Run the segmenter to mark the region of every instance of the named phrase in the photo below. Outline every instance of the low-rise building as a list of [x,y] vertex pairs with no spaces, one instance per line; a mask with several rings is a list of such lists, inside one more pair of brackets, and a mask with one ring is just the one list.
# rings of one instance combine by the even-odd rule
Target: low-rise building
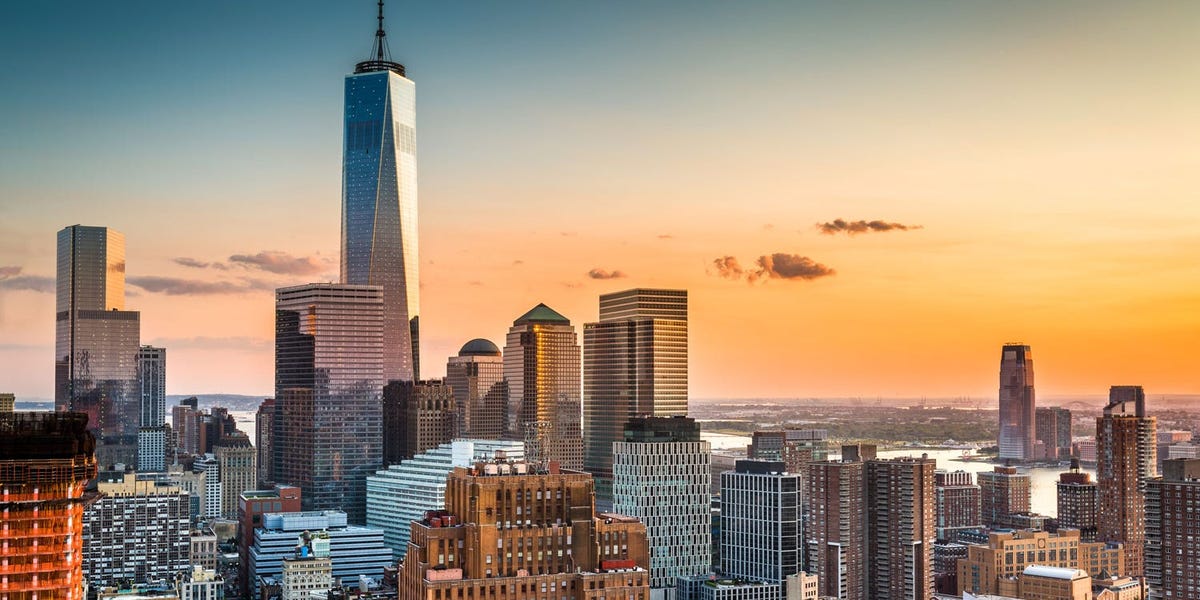
[[248,578],[253,583],[256,597],[260,580],[267,578],[277,579],[282,575],[284,559],[295,554],[297,536],[305,532],[322,532],[328,536],[333,575],[336,584],[351,587],[357,586],[359,574],[378,578],[383,572],[383,568],[393,562],[392,551],[383,544],[383,531],[376,528],[348,525],[346,513],[339,511],[311,511],[288,513],[270,513],[262,515],[262,526],[253,531],[253,543],[249,549]]
[[1032,565],[1025,568],[1020,577],[1020,597],[1025,600],[1091,600],[1092,588],[1092,579],[1087,573],[1079,569]]
[[1037,565],[1082,570],[1088,573],[1107,574],[1124,572],[1123,545],[1114,543],[1080,542],[1079,530],[1067,529],[1054,534],[1041,531],[1020,531],[990,532],[987,544],[969,545],[967,558],[958,560],[958,593],[987,594],[1013,594],[1018,590],[1005,588],[1006,582],[1015,582],[1027,566]]

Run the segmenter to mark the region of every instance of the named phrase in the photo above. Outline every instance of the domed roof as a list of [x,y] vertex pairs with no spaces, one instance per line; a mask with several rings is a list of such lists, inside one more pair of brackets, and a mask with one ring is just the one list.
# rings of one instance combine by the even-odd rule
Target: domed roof
[[466,343],[459,352],[459,356],[501,356],[501,351],[495,344],[488,340],[480,338],[476,338]]

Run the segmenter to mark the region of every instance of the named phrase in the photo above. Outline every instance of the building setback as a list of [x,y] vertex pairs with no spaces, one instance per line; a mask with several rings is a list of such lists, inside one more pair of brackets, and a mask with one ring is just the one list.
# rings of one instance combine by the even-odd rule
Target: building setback
[[1145,572],[1149,600],[1175,600],[1194,597],[1200,588],[1200,544],[1200,522],[1196,518],[1196,511],[1200,504],[1200,459],[1170,459],[1163,462],[1163,476],[1152,479],[1147,482]]
[[187,492],[158,476],[140,480],[135,473],[125,473],[120,479],[99,482],[98,491],[104,495],[84,511],[83,546],[84,574],[92,586],[115,585],[124,579],[139,583],[157,579],[173,580],[177,575],[190,570],[190,538],[189,497]]
[[1032,353],[1029,345],[1009,344],[1003,347],[1000,371],[999,404],[999,459],[1006,460],[1026,461],[1035,459],[1036,434],[1034,378]]
[[458,414],[458,425],[459,435],[466,438],[499,440],[504,437],[507,422],[508,394],[507,382],[504,378],[504,365],[501,350],[489,340],[478,338],[465,343],[456,356],[448,358],[445,382],[453,392]]
[[1145,515],[1145,491],[1147,482],[1156,475],[1156,419],[1146,415],[1145,396],[1141,386],[1112,386],[1108,404],[1097,421],[1097,493],[1098,497],[1097,538],[1102,541],[1123,543],[1125,550],[1126,575],[1142,577],[1144,573]]

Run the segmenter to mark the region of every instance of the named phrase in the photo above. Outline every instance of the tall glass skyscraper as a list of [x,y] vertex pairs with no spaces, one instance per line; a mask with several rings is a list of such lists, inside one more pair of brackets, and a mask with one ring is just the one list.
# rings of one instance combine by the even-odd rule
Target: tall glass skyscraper
[[505,378],[508,382],[509,396],[507,438],[524,440],[526,457],[532,462],[559,461],[564,469],[579,470],[583,464],[580,393],[580,349],[575,329],[567,318],[542,303],[515,320],[507,335],[503,357]]
[[341,242],[341,283],[381,286],[384,300],[384,380],[417,380],[419,376],[419,299],[415,98],[415,84],[406,77],[403,65],[391,61],[387,50],[381,3],[373,59],[357,63],[354,73],[345,77],[345,89]]
[[90,429],[98,440],[96,456],[99,463],[106,466],[116,463],[135,464],[140,413],[138,361],[140,330],[140,313],[124,310],[125,272],[125,240],[123,234],[107,228],[72,225],[57,233],[55,405],[58,411],[86,412]]
[[1009,344],[1003,347],[1000,374],[999,401],[999,458],[1021,461],[1033,460],[1035,456],[1036,434],[1034,377],[1032,353],[1029,345]]
[[379,287],[332,284],[309,284],[276,290],[276,397],[271,440],[275,480],[301,487],[303,510],[344,509],[353,524],[365,522],[365,478],[380,467],[382,458],[383,316],[382,292]]

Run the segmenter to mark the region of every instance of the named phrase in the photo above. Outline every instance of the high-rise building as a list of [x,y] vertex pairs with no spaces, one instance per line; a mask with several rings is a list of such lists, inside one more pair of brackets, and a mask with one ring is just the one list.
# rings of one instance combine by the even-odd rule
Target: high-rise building
[[279,482],[302,487],[305,510],[341,508],[353,523],[365,523],[365,478],[380,467],[382,459],[381,394],[383,387],[384,305],[381,287],[337,284],[310,284],[276,290],[276,407],[272,437],[274,478]]
[[555,464],[543,471],[535,465],[498,461],[478,464],[471,469],[457,468],[448,476],[445,511],[431,511],[426,518],[412,523],[409,549],[399,575],[398,589],[400,598],[449,598],[453,597],[522,600],[565,597],[580,600],[645,598],[649,595],[648,550],[645,526],[632,517],[594,512],[592,477],[584,472],[560,471]]
[[1035,403],[1033,360],[1029,345],[1009,344],[1003,347],[1000,371],[999,404],[999,459],[1023,461],[1034,459],[1036,442]]
[[239,535],[238,539],[239,559],[239,586],[242,597],[247,597],[252,586],[249,575],[249,550],[254,541],[254,531],[263,525],[263,515],[270,513],[293,513],[301,511],[301,489],[291,486],[277,485],[272,489],[255,490],[243,492],[239,498],[238,511]]
[[1149,600],[1174,600],[1196,597],[1200,590],[1200,550],[1200,527],[1196,518],[1196,511],[1200,504],[1200,459],[1169,459],[1163,462],[1163,476],[1147,481],[1145,575]]
[[157,427],[166,424],[166,396],[165,375],[166,349],[147,345],[142,345],[137,353],[140,396],[140,427]]
[[986,527],[1006,527],[1010,525],[1012,515],[1031,512],[1031,480],[1029,474],[1019,473],[1017,468],[1009,466],[995,466],[992,472],[982,472],[977,475],[981,496],[981,520]]
[[15,410],[15,395],[11,393],[0,393],[0,413],[13,413]]
[[461,439],[449,442],[388,467],[367,478],[367,526],[384,530],[384,541],[397,559],[402,559],[407,551],[411,521],[423,519],[426,510],[439,510],[444,508],[447,475],[456,467],[469,467],[481,460],[493,460],[497,455],[520,462],[524,457],[524,443],[519,441],[473,440]]
[[500,439],[504,436],[507,422],[508,392],[507,383],[504,377],[504,363],[500,349],[487,339],[473,339],[462,347],[457,356],[449,358],[446,370],[446,382],[453,392],[459,416],[458,427],[460,436],[475,439]]
[[951,471],[937,470],[935,474],[935,493],[936,535],[938,540],[955,541],[958,530],[979,528],[983,525],[980,514],[981,508],[981,488],[973,482],[972,473],[965,471]]
[[867,597],[874,600],[902,599],[907,600],[932,600],[933,589],[932,546],[936,539],[934,509],[934,475],[936,460],[924,457],[913,457],[867,460],[864,468],[867,560]]
[[455,405],[455,398],[449,386],[440,380],[422,381],[393,381],[383,388],[382,416],[383,420],[383,466],[396,464],[456,438],[458,416]]
[[583,330],[583,422],[584,468],[595,477],[598,502],[604,504],[611,501],[611,489],[613,456],[612,444],[622,440],[625,423],[637,416],[686,416],[688,399],[688,359],[687,290],[643,289],[639,288],[601,295],[599,301],[599,322],[585,324]]
[[120,473],[99,482],[97,486],[102,496],[85,509],[83,532],[83,567],[86,579],[94,586],[114,585],[120,581],[146,582],[155,579],[173,580],[175,576],[190,570],[190,545],[189,498],[187,492],[172,484],[159,474],[142,479],[135,473]]
[[168,449],[170,445],[167,441],[171,430],[165,425],[150,427],[140,427],[138,431],[138,444],[137,463],[136,467],[138,471],[165,471],[168,463]]
[[257,489],[257,471],[255,462],[257,453],[246,435],[240,434],[227,436],[215,446],[214,454],[218,462],[221,482],[221,497],[220,514],[226,518],[233,518],[237,515],[239,498],[243,492]]
[[380,576],[385,567],[392,564],[391,552],[383,544],[383,532],[379,529],[348,524],[346,514],[340,511],[310,511],[294,513],[269,513],[262,515],[262,525],[251,532],[253,541],[249,549],[248,577],[254,593],[252,597],[260,597],[259,591],[263,579],[277,580],[282,576],[284,559],[294,556],[298,537],[306,532],[328,539],[333,579],[339,583],[357,583],[359,576]]
[[866,600],[866,532],[864,487],[864,462],[851,460],[834,460],[810,464],[807,494],[811,514],[805,524],[807,569],[818,576],[821,596],[838,598],[844,600]]
[[789,472],[804,473],[809,463],[826,461],[828,457],[828,431],[824,429],[785,429],[774,431],[757,431],[752,434],[752,441],[747,450],[747,457],[754,460],[777,460],[785,463]]
[[1066,529],[1056,534],[1040,531],[1020,530],[990,532],[986,543],[969,545],[967,558],[958,560],[958,595],[962,596],[966,591],[972,594],[995,594],[1018,596],[1018,581],[1025,568],[1032,565],[1076,569],[1081,569],[1088,573],[1121,573],[1125,570],[1122,545],[1096,542],[1080,542],[1078,530]]
[[734,470],[722,473],[720,557],[722,574],[728,577],[782,583],[790,576],[801,571],[803,530],[800,512],[800,475],[786,472],[783,462],[738,460]]
[[193,473],[204,475],[200,482],[202,490],[200,497],[200,516],[205,519],[213,519],[222,517],[223,498],[220,463],[212,452],[195,457],[192,463]]
[[577,470],[583,468],[580,395],[580,349],[575,329],[567,318],[543,304],[538,305],[514,321],[507,335],[503,356],[505,377],[508,382],[509,398],[507,438],[526,440],[526,457],[532,462],[558,461],[563,468]]
[[171,411],[172,417],[172,430],[176,439],[176,451],[182,455],[191,455],[203,453],[199,443],[200,413],[198,407],[198,399],[194,396],[181,401],[179,405],[173,406]]
[[124,310],[125,278],[125,240],[123,234],[107,228],[72,225],[57,233],[55,409],[88,413],[90,425],[97,437],[97,460],[101,465],[136,464],[137,435],[140,419],[138,360],[140,332],[139,312]]
[[711,451],[709,442],[701,440],[699,424],[686,416],[634,418],[625,424],[624,441],[613,443],[613,508],[616,513],[636,517],[646,525],[650,554],[651,600],[674,599],[677,587],[677,578],[709,573],[711,566]]
[[3,509],[0,513],[0,547],[4,548],[0,568],[0,596],[15,600],[82,600],[83,574],[82,570],[84,494],[86,484],[96,475],[95,440],[87,425],[87,416],[80,413],[57,412],[53,413],[9,412],[0,414],[0,485],[3,492]]
[[1097,536],[1100,541],[1124,543],[1127,575],[1141,577],[1144,572],[1143,557],[1146,531],[1145,508],[1145,492],[1147,482],[1156,475],[1156,419],[1146,415],[1145,396],[1141,386],[1111,386],[1109,400],[1101,416],[1096,419],[1098,499]]
[[419,377],[419,303],[418,218],[414,83],[405,76],[405,66],[391,60],[386,42],[381,2],[372,59],[357,63],[354,73],[345,77],[340,280],[343,284],[379,286],[383,302],[383,381],[399,380],[416,381]]
[[255,425],[255,441],[257,450],[256,457],[258,488],[265,488],[274,484],[273,461],[272,431],[274,427],[275,399],[269,398],[262,402],[256,412]]
[[1079,529],[1081,541],[1092,542],[1097,539],[1097,517],[1098,505],[1097,484],[1091,480],[1090,474],[1080,470],[1078,460],[1073,458],[1070,471],[1061,474],[1057,483],[1057,520],[1059,529],[1068,528]]
[[1071,457],[1072,437],[1072,423],[1070,410],[1062,407],[1037,407],[1035,413],[1037,446],[1043,449],[1043,454],[1034,458],[1053,460],[1065,460]]

